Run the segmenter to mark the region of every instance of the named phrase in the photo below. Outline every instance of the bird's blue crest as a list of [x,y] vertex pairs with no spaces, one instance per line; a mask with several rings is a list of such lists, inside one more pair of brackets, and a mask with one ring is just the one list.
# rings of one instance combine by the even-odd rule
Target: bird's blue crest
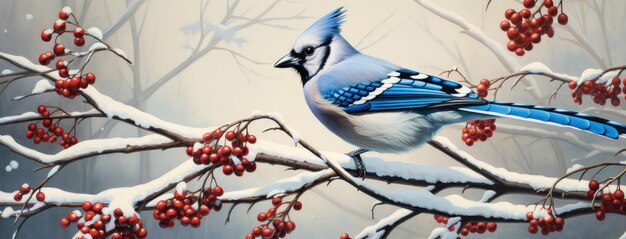
[[302,47],[306,44],[310,44],[314,42],[319,44],[330,41],[331,38],[340,33],[340,25],[344,22],[345,14],[344,16],[345,11],[343,7],[339,7],[319,19],[307,28],[301,35],[299,39],[296,43],[296,48]]

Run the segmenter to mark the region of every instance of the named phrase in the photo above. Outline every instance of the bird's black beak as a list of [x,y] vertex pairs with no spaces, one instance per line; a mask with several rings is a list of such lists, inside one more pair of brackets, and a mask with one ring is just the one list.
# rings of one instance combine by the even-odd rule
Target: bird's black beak
[[284,56],[275,63],[274,67],[279,68],[284,68],[295,67],[300,65],[300,59],[296,56],[291,53],[288,54]]

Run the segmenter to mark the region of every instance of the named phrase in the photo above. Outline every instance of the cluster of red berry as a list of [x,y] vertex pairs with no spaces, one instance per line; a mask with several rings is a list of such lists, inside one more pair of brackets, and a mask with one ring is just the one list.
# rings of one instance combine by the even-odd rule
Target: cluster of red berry
[[[96,76],[92,73],[88,73],[80,77],[75,76],[71,77],[64,78],[56,80],[55,85],[55,90],[58,94],[70,99],[75,98],[79,93],[79,89],[84,89],[91,85],[95,84]],[[58,63],[64,60],[59,60],[57,63],[57,68],[59,71],[59,75],[63,74],[60,72],[67,72],[66,68],[59,69],[60,64],[64,67],[65,63]],[[62,73],[65,75],[66,73]]]
[[113,214],[115,218],[115,227],[114,231],[111,236],[111,239],[137,239],[146,238],[148,234],[148,230],[143,227],[143,222],[139,219],[138,214],[135,214],[130,217],[125,217],[121,209],[118,208],[114,210]]
[[[13,199],[18,202],[21,201],[24,195],[28,195],[32,191],[30,186],[27,184],[23,184],[17,193],[15,194]],[[36,199],[41,202],[43,202],[45,199],[45,195],[43,192],[39,191],[36,195]]]
[[[76,74],[71,75],[67,65],[70,63],[60,58],[55,64],[55,66],[61,79],[57,80],[55,84],[55,89],[58,94],[68,98],[72,99],[78,95],[80,89],[84,89],[95,83],[95,75],[92,73],[88,73],[79,77],[79,75],[82,71]],[[71,32],[66,30],[66,23],[73,25],[77,25],[67,19],[71,16],[71,11],[69,8],[65,8],[59,12],[59,19],[54,22],[53,29],[46,29],[42,31],[41,36],[42,40],[46,42],[50,41],[54,34],[58,34],[53,47],[53,51],[46,51],[39,56],[39,63],[43,65],[48,65],[57,57],[63,56],[69,52],[63,44],[57,42],[58,37],[66,32]],[[72,32],[74,36],[74,44],[77,46],[83,46],[85,42],[84,36],[89,34],[81,27],[77,26]]]
[[[248,155],[249,151],[247,145],[256,143],[257,138],[253,135],[245,135],[242,133],[236,133],[233,131],[229,131],[224,135],[221,129],[217,129],[212,132],[203,135],[204,146],[195,151],[193,146],[188,146],[186,150],[187,155],[192,156],[195,164],[202,165],[207,165],[210,163],[218,166],[222,166],[222,172],[226,175],[234,174],[241,177],[245,172],[254,172],[256,169],[256,162],[243,158]],[[231,146],[223,145],[218,147],[217,143],[223,135],[226,141],[231,142]],[[231,157],[235,156],[241,163],[236,164]],[[214,142],[213,146],[210,145]]]
[[563,218],[557,217],[549,207],[546,211],[549,216],[548,218],[543,218],[535,219],[532,211],[527,212],[526,217],[529,223],[528,231],[533,234],[537,233],[541,227],[541,235],[547,235],[552,232],[558,231],[558,232],[562,231],[565,222]]
[[[84,238],[84,235],[88,235],[92,238],[106,238],[106,230],[105,226],[111,219],[111,215],[101,212],[105,208],[103,203],[99,202],[93,203],[85,202],[81,205],[84,211],[84,215],[77,211],[68,213],[68,216],[60,219],[60,223],[61,227],[66,228],[72,223],[78,222],[77,224],[77,228],[82,234],[74,238]],[[95,217],[97,219],[94,221]],[[82,220],[80,220],[82,216]]]
[[[481,234],[487,232],[487,231],[492,233],[496,231],[497,227],[497,223],[493,222],[467,222],[459,232],[460,236],[467,236],[471,233],[477,233]],[[434,218],[437,223],[444,224],[444,225],[448,223],[448,218],[440,215],[434,215]],[[452,226],[447,229],[451,232],[456,230],[456,226]]]
[[474,120],[467,122],[465,127],[462,130],[462,139],[466,144],[468,146],[472,146],[476,142],[481,141],[485,141],[489,138],[493,136],[493,132],[496,130],[495,119],[489,119],[487,120]]
[[[599,209],[596,213],[596,219],[600,221],[605,219],[606,213],[611,212],[626,213],[626,201],[625,196],[623,191],[619,187],[612,192],[609,192],[598,194],[601,201]],[[593,199],[593,198],[600,186],[599,182],[593,180],[589,182],[589,190],[587,193],[588,199]]]
[[491,82],[487,79],[481,79],[479,84],[476,88],[477,93],[480,97],[484,98],[487,97],[489,88],[490,88],[491,84]]
[[[80,239],[84,239],[86,234],[89,238],[98,239],[103,239],[107,237],[106,226],[112,219],[111,214],[108,213],[103,203],[99,202],[92,203],[90,202],[83,202],[82,207],[84,212],[84,216],[78,211],[70,212],[67,217],[61,218],[60,225],[65,228],[69,227],[70,224],[77,222],[77,227],[81,234],[80,234],[73,238]],[[143,227],[143,223],[136,214],[128,218],[124,216],[122,210],[118,208],[114,210],[113,214],[115,218],[115,227],[111,235],[111,239],[119,239],[126,238],[130,239],[143,238],[147,237],[147,230]]]
[[[562,1],[558,7],[554,5],[553,0],[544,0],[533,13],[531,9],[535,7],[537,0],[523,0],[524,7],[521,11],[517,12],[513,9],[507,9],[504,14],[506,19],[500,23],[501,30],[506,31],[509,41],[507,45],[507,49],[519,56],[523,56],[525,52],[533,49],[533,44],[541,43],[541,38],[544,34],[551,38],[554,34],[554,30],[552,26],[554,19],[559,13],[559,6],[562,12]],[[566,25],[568,21],[568,15],[561,13],[557,18],[558,23],[562,25]],[[545,7],[547,9],[545,14],[540,11]]]
[[[622,103],[619,97],[622,93],[626,94],[626,78],[624,78],[622,82],[617,76],[611,79],[611,84],[609,85],[597,83],[597,79],[585,81],[585,82],[579,85],[576,81],[571,80],[568,84],[569,87],[572,91],[572,97],[575,103],[582,104],[582,95],[590,95],[595,103],[601,105],[605,105],[608,99],[613,106],[618,106]],[[624,85],[621,88],[620,85]]]
[[[247,234],[245,238],[248,239],[252,239],[259,237],[264,239],[283,238],[288,234],[294,231],[297,225],[291,220],[284,221],[291,208],[298,211],[302,208],[302,203],[296,200],[287,202],[283,202],[282,198],[277,197],[272,199],[272,203],[273,207],[266,212],[259,213],[257,216],[257,221],[265,223],[252,229],[251,233]],[[279,211],[282,205],[286,205],[283,211]],[[273,227],[273,229],[269,227],[270,223]]]
[[46,142],[53,143],[57,141],[57,137],[61,137],[60,145],[66,149],[74,145],[79,142],[75,136],[70,136],[70,132],[64,132],[63,128],[59,126],[61,121],[60,119],[55,122],[49,118],[51,114],[57,111],[50,113],[45,105],[38,105],[38,112],[44,119],[40,121],[42,125],[41,129],[37,126],[39,122],[29,124],[25,135],[28,139],[32,139],[35,144],[38,144],[42,142]]
[[224,191],[221,187],[217,186],[216,187],[207,189],[204,193],[199,208],[194,209],[193,204],[198,202],[198,197],[190,192],[184,191],[174,193],[174,197],[170,199],[158,201],[155,208],[153,211],[153,217],[157,220],[159,220],[159,226],[163,228],[174,227],[174,220],[179,220],[182,226],[186,226],[190,225],[195,228],[199,227],[203,218],[209,214],[211,209],[218,211],[220,210],[222,206],[221,201],[216,197],[223,195]]
[[148,234],[147,229],[143,227],[143,222],[138,218],[137,213],[129,218],[124,217],[120,209],[117,209],[113,212],[116,218],[115,223],[115,232],[111,234],[111,239],[137,239],[146,238]]
[[[55,33],[59,36],[67,32],[72,32],[74,36],[74,44],[77,46],[83,46],[85,42],[84,36],[89,34],[82,28],[77,26],[74,30],[70,31],[66,31],[66,23],[69,23],[71,25],[77,25],[76,23],[68,20],[70,16],[74,17],[73,16],[69,7],[65,7],[58,13],[59,19],[54,22],[52,29],[46,29],[41,32],[41,39],[46,42],[50,41]],[[61,50],[60,53],[64,53],[64,48],[62,44],[59,49]],[[57,52],[56,50],[57,46],[55,44],[55,53]]]

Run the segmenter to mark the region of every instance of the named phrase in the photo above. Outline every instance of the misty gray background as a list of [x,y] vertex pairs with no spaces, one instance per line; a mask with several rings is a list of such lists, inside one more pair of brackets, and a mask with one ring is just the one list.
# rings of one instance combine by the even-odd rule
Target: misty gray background
[[[142,98],[134,106],[169,121],[192,126],[218,125],[248,116],[253,111],[281,113],[289,125],[311,144],[322,150],[345,152],[355,149],[324,128],[310,113],[303,100],[299,78],[295,71],[272,68],[273,62],[290,50],[294,40],[316,18],[339,6],[345,6],[348,11],[342,35],[365,53],[377,56],[403,66],[434,74],[458,66],[474,83],[484,77],[491,78],[507,75],[507,71],[487,48],[459,31],[458,27],[432,14],[411,0],[385,1],[280,1],[266,17],[290,17],[299,12],[311,18],[293,18],[270,22],[279,28],[257,23],[218,42],[217,47],[230,49],[254,61],[234,57],[227,51],[214,49],[190,62],[149,98],[140,92],[161,79],[187,59],[199,38],[199,32],[192,32],[199,20],[200,0],[180,1],[146,0],[134,15],[135,29],[130,20],[106,40],[111,44],[124,50],[135,64],[131,66],[109,54],[97,54],[87,69],[97,74],[96,88],[122,102]],[[50,43],[44,43],[38,38],[42,29],[50,28],[62,6],[69,4],[80,18],[82,25],[107,29],[126,8],[127,1],[76,1],[0,0],[0,51],[23,56],[35,61],[40,53],[53,47]],[[135,185],[159,176],[187,158],[182,149],[128,155],[118,154],[81,160],[65,168],[48,185],[75,192],[96,193],[108,188]],[[589,152],[562,141],[510,135],[496,131],[492,139],[469,148],[460,141],[460,126],[444,128],[440,133],[482,160],[513,171],[551,176],[561,176],[575,159],[580,159]],[[345,231],[355,236],[363,228],[377,222],[370,218],[370,207],[374,201],[337,180],[328,187],[320,186],[302,196],[304,209],[290,215],[299,227],[289,238],[336,238]],[[591,44],[605,65],[623,65],[626,59],[624,17],[625,1],[594,1],[606,11],[598,14],[582,1],[565,0],[565,8],[570,17],[570,26]],[[269,207],[263,203],[254,207],[248,216],[244,205],[235,209],[232,221],[224,226],[226,212],[214,213],[203,220],[201,228],[160,229],[149,212],[142,213],[151,238],[242,238],[256,224],[256,213]],[[563,28],[557,26],[555,39],[545,39],[524,57],[514,57],[522,65],[539,60],[558,72],[579,75],[584,69],[600,65],[585,50],[569,41],[573,37]],[[446,0],[436,3],[458,13],[505,47],[507,37],[498,27],[506,8],[522,9],[518,1],[494,1],[485,13],[485,1]],[[598,238],[617,238],[625,232],[626,218],[610,213],[604,222],[597,222],[593,215],[567,219],[564,232],[551,234],[546,238]],[[13,97],[27,93],[38,79],[34,78],[14,84],[0,97],[0,117],[35,110],[38,104],[58,105],[68,110],[86,110],[78,100],[69,101],[54,94],[34,97],[18,102],[10,101]],[[72,209],[60,208],[48,210],[28,221],[19,238],[67,238],[75,232],[74,227],[61,229],[57,221]],[[18,169],[9,173],[0,170],[0,191],[14,191],[24,182],[34,184],[43,178],[47,172],[31,172],[37,165],[2,148],[0,152],[1,169],[12,159],[21,163]],[[227,191],[260,185],[295,174],[277,166],[259,165],[258,171],[240,178],[232,177],[219,179]],[[99,119],[81,124],[78,139],[132,136],[144,133],[127,125],[117,124],[110,130],[100,130],[106,120]],[[391,234],[391,238],[425,238],[436,225],[431,215],[421,215],[406,222]],[[452,160],[427,146],[407,154],[382,156],[391,159],[433,165],[457,165]],[[544,238],[527,232],[527,224],[500,224],[495,234],[473,235],[467,238]],[[511,91],[510,84],[499,93],[499,100],[539,104],[521,86]],[[595,107],[586,96],[582,106],[574,105],[565,86],[552,104],[566,109],[583,110]],[[244,16],[255,16],[274,1],[243,1],[235,13]],[[226,2],[214,0],[209,6],[204,21],[218,25],[225,13]],[[22,136],[27,126],[23,125],[1,126],[0,133],[14,135],[21,144],[32,145]],[[598,115],[626,123],[623,105],[618,109],[608,106]],[[577,132],[582,141],[618,148],[624,144]],[[575,163],[585,164],[623,160],[609,155],[599,155]],[[0,220],[0,238],[9,238],[13,231],[12,220]],[[536,197],[513,195],[498,199],[526,204],[540,199]],[[557,85],[537,76],[543,95],[548,95]],[[497,124],[512,124],[543,128],[559,132],[567,130],[498,119]],[[275,142],[290,143],[285,137],[275,133],[263,135],[258,136]],[[376,220],[386,216],[395,208],[385,206],[376,208]],[[59,146],[44,144],[33,147],[44,152],[58,152]],[[469,199],[480,199],[481,190],[469,190],[465,194]],[[442,195],[460,192],[455,189],[443,191]],[[0,62],[0,70],[8,67],[5,62]],[[32,14],[34,18],[28,21],[25,14]],[[599,19],[606,23],[604,32]]]

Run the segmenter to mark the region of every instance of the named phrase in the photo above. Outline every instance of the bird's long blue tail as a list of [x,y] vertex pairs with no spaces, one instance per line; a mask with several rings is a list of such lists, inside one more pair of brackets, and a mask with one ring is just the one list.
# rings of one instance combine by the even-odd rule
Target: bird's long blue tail
[[590,115],[567,110],[558,109],[549,107],[490,101],[488,104],[482,105],[464,107],[459,109],[466,111],[501,117],[512,118],[538,122],[546,124],[557,124],[555,125],[570,127],[615,139],[621,136],[626,136],[626,125]]

